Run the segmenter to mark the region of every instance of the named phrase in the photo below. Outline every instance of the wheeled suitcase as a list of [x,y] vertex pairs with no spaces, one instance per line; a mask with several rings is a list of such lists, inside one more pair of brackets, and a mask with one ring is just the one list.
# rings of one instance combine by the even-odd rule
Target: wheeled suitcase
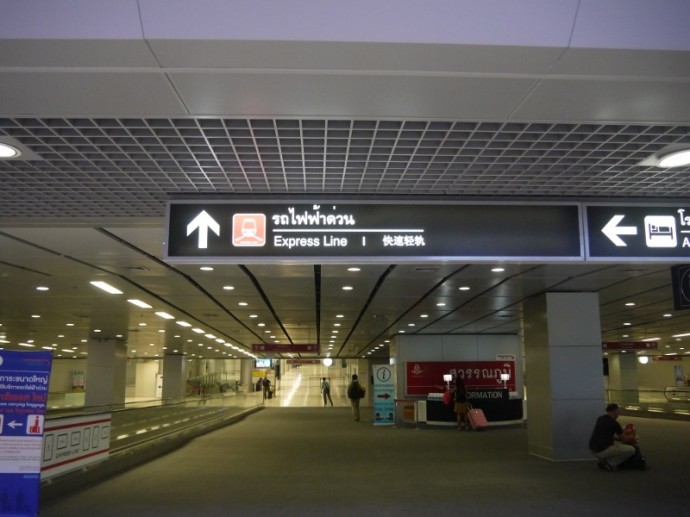
[[477,408],[471,408],[469,411],[468,416],[470,424],[473,430],[478,431],[484,430],[488,427],[488,423],[483,411]]

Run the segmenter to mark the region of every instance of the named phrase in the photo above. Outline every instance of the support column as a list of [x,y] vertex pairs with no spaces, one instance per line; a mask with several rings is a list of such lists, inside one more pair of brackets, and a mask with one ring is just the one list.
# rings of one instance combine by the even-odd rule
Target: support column
[[125,404],[126,384],[126,356],[127,348],[125,342],[114,339],[89,342],[86,373],[85,407],[106,406],[120,406]]
[[186,393],[186,381],[187,377],[186,372],[186,360],[184,354],[165,354],[163,361],[163,384],[162,397],[164,400],[173,399],[181,399],[185,397]]
[[548,293],[525,302],[524,310],[525,370],[527,382],[528,448],[530,454],[554,460],[569,460],[592,459],[587,443],[596,417],[603,413],[604,403],[601,337],[598,295],[594,293]]
[[638,389],[638,365],[637,356],[633,353],[621,353],[617,354],[609,354],[609,388],[611,392],[611,401],[621,404],[636,404],[639,402]]
[[252,375],[253,371],[253,359],[240,359],[240,384],[244,387],[245,393],[250,393],[254,392],[255,388]]

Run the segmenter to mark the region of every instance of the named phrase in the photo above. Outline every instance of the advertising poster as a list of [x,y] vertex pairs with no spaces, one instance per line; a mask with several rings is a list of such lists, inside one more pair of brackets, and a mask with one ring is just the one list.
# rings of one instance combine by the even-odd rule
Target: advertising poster
[[391,366],[373,366],[374,386],[373,398],[374,410],[374,425],[394,425],[395,421],[395,408],[394,385],[393,370]]
[[0,350],[0,515],[25,516],[34,516],[38,515],[43,432],[52,358],[51,352],[25,352]]

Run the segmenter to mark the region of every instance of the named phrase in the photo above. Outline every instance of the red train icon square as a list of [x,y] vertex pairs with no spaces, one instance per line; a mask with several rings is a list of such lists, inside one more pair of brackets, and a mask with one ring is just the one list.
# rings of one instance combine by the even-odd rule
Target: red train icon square
[[266,241],[266,219],[265,214],[259,213],[253,214],[234,214],[232,228],[232,245],[239,247],[260,247],[265,245]]
[[28,415],[27,419],[26,428],[26,434],[33,435],[41,435],[43,432],[44,423],[44,419],[43,415]]

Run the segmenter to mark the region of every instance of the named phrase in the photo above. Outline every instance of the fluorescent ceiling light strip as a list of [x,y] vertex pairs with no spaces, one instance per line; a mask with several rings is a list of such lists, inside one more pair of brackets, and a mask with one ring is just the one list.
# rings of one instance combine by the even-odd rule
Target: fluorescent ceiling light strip
[[136,299],[128,299],[127,301],[132,304],[141,308],[148,309],[152,308],[152,306],[140,300]]
[[123,292],[107,283],[102,281],[91,281],[90,284],[107,292],[111,294],[123,294]]
[[155,313],[158,316],[165,319],[174,319],[174,316],[169,314],[165,312],[160,311]]

